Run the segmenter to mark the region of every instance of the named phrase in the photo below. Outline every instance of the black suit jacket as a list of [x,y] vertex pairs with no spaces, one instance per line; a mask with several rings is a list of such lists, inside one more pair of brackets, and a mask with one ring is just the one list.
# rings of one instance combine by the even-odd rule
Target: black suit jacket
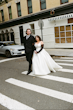
[[35,49],[34,45],[35,41],[35,40],[34,36],[30,35],[30,36],[27,40],[25,35],[24,37],[24,42],[25,52],[26,54],[34,51]]

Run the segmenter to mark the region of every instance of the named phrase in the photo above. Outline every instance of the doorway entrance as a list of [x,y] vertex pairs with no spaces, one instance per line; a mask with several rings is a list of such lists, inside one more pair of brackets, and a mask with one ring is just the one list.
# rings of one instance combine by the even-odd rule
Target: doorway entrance
[[24,36],[23,33],[23,26],[20,26],[19,28],[20,34],[21,44],[25,43],[24,42],[23,37]]

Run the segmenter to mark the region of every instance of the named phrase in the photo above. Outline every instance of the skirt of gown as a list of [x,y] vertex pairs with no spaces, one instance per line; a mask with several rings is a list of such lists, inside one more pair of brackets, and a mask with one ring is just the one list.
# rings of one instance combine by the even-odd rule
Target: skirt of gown
[[34,75],[46,75],[50,73],[51,71],[55,72],[60,69],[63,68],[57,64],[48,53],[44,48],[42,51],[37,54],[34,53],[36,52],[33,53],[32,64],[32,70]]

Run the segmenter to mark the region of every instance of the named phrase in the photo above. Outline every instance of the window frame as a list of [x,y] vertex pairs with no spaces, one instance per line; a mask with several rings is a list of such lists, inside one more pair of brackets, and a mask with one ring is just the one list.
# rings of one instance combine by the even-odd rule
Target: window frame
[[68,20],[68,24],[71,23],[73,23],[73,18],[69,18]]
[[[17,8],[17,13],[18,17],[23,16],[22,15],[22,14],[19,16],[19,12],[21,12],[21,5],[19,1],[17,4],[16,2]],[[18,4],[20,4],[20,10],[18,10]]]
[[[9,13],[9,8],[11,8],[11,7],[10,5],[8,8],[9,18],[10,20],[10,15],[12,15],[12,9],[11,9],[11,13]],[[11,19],[12,19],[12,18],[11,17]]]
[[69,3],[69,0],[68,1],[68,2],[62,3],[62,0],[60,0],[60,4],[62,4]]
[[[57,37],[55,36],[55,43],[58,44],[60,43],[60,44],[63,44],[63,42],[61,42],[61,40],[62,38],[65,38],[65,43],[73,43],[73,29],[72,29],[73,24],[68,24],[68,25],[61,25],[64,26],[64,31],[60,31],[60,28],[61,26],[56,26],[54,27],[54,31],[56,33],[55,29],[57,27],[59,28],[59,37]],[[65,33],[65,37],[61,37],[61,35],[60,34],[61,32],[64,32]],[[71,32],[71,36],[66,36],[66,34],[67,32]],[[67,26],[70,26],[71,29],[70,30],[66,30],[66,28]],[[67,42],[67,40],[68,38],[71,38],[71,42]],[[59,43],[56,42],[56,39],[59,39]],[[54,34],[55,35],[55,34]]]
[[46,1],[46,0],[45,1],[45,2],[41,2],[41,0],[40,1],[40,9],[43,10],[47,8],[42,9],[41,5],[43,4],[41,3],[46,3]]
[[33,22],[31,25],[30,23],[31,32],[34,36],[35,34],[35,24]]
[[[1,10],[2,22],[4,21],[4,12],[5,11]],[[3,11],[3,15],[2,13]]]
[[[29,8],[32,8],[32,5],[30,6],[28,6],[28,1],[30,0],[27,0],[27,1],[28,13],[29,14],[33,13],[33,9],[31,13],[29,12]],[[31,5],[32,3],[32,1],[33,0],[31,0]]]

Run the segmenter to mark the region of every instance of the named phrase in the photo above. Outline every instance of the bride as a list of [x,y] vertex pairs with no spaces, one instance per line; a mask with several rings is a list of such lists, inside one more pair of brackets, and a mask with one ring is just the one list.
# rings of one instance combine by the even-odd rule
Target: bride
[[56,72],[57,70],[63,68],[57,64],[51,57],[44,48],[44,45],[43,40],[42,42],[40,36],[37,35],[35,38],[37,42],[34,44],[34,45],[36,49],[33,54],[32,63],[32,70],[34,75],[46,75],[50,73],[52,70],[52,72]]

